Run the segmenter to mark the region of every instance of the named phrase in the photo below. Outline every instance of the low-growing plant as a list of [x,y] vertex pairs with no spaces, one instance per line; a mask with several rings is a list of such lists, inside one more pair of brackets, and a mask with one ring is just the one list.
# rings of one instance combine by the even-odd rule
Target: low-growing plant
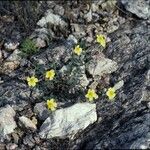
[[[27,81],[29,86],[33,88],[37,85],[39,89],[43,91],[44,94],[43,99],[47,99],[47,108],[52,111],[54,111],[57,107],[57,98],[61,99],[62,94],[66,99],[70,99],[69,95],[73,95],[74,99],[79,97],[80,94],[82,98],[82,99],[86,99],[90,102],[92,102],[100,97],[100,92],[99,92],[94,89],[86,87],[87,88],[81,86],[80,84],[80,80],[85,74],[85,64],[87,60],[87,55],[91,54],[89,53],[91,52],[87,51],[78,44],[74,48],[73,53],[72,51],[72,56],[66,64],[62,67],[61,68],[57,60],[54,60],[48,63],[48,69],[44,69],[44,65],[40,64],[40,66],[38,63],[34,65],[35,76],[27,77]],[[34,50],[36,50],[32,42],[28,40],[23,45],[23,52],[30,54],[32,54],[29,50],[33,52],[37,52]],[[114,100],[116,93],[115,89],[112,87],[106,91],[105,95],[107,96],[109,100]],[[105,36],[101,35],[97,35],[97,40],[96,40],[104,49],[106,46],[106,40]]]
[[28,38],[24,40],[21,44],[20,48],[21,52],[21,56],[23,57],[27,57],[31,56],[39,51],[39,50],[36,46],[35,42],[32,40]]

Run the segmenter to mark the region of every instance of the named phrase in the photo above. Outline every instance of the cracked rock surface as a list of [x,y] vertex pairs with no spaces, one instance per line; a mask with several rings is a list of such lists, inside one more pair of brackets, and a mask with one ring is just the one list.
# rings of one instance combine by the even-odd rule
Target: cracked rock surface
[[112,41],[107,48],[105,54],[111,59],[115,60],[118,64],[118,68],[111,78],[111,84],[113,85],[119,80],[123,80],[125,85],[119,90],[116,102],[112,103],[106,102],[103,100],[101,100],[97,103],[98,107],[98,116],[102,116],[102,123],[96,123],[94,128],[88,131],[83,133],[82,137],[77,138],[73,143],[74,149],[78,148],[81,149],[118,149],[129,149],[150,148],[150,111],[146,104],[141,103],[142,92],[146,88],[149,92],[149,81],[147,76],[149,68],[150,53],[149,36],[150,32],[148,23],[143,22],[132,22],[124,24],[119,30],[111,34]]

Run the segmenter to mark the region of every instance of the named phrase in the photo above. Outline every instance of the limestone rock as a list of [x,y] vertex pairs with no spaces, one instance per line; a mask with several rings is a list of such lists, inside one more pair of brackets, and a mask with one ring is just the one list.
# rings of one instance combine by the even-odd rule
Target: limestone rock
[[4,45],[5,49],[9,51],[13,51],[14,50],[18,47],[19,43],[20,42],[6,42]]
[[85,18],[87,22],[91,22],[92,20],[92,13],[91,8],[87,14],[85,14],[84,18]]
[[[118,68],[110,77],[110,82],[112,86],[119,81],[123,80],[124,84],[121,88],[117,90],[115,102],[109,102],[105,100],[104,101],[105,97],[101,96],[101,100],[97,104],[97,111],[98,117],[103,118],[101,122],[96,124],[93,129],[89,129],[85,134],[85,132],[68,147],[74,149],[95,149],[93,150],[102,149],[142,149],[140,148],[149,149],[150,147],[150,111],[149,109],[150,107],[141,102],[141,100],[147,101],[147,95],[149,91],[149,72],[149,49],[150,51],[149,38],[150,32],[149,28],[149,24],[145,21],[137,22],[131,21],[124,24],[115,32],[110,35],[111,41],[108,46],[105,50],[104,54],[109,58],[117,62]],[[143,91],[146,94],[143,97]]]
[[40,102],[42,103],[36,103],[35,107],[34,108],[34,113],[37,115],[39,119],[43,121],[47,119],[49,117],[50,113],[48,109],[46,107],[44,103],[45,102]]
[[68,25],[67,24],[59,15],[54,14],[50,11],[49,10],[43,18],[42,16],[42,19],[38,21],[37,25],[40,25],[38,26],[43,27],[47,25],[48,24],[52,25],[59,26],[62,28],[64,28]]
[[54,37],[54,33],[52,31],[48,31],[48,29],[43,27],[44,28],[38,28],[34,30],[34,31],[30,36],[31,40],[32,38],[36,45],[36,47],[41,48],[45,47],[46,45],[47,47],[47,43],[49,43],[50,38]]
[[57,110],[51,114],[51,116],[47,118],[40,128],[40,134],[41,138],[47,138],[47,139],[55,137],[65,138],[66,137],[72,137],[81,130],[83,130],[91,124],[95,122],[97,119],[96,109],[96,105],[95,104],[85,103],[77,103],[70,107],[62,109]]
[[1,137],[5,137],[6,135],[11,133],[15,131],[14,130],[17,126],[15,121],[14,118],[15,114],[16,114],[12,107],[11,107],[8,105],[5,107],[0,108],[0,135]]
[[150,1],[148,0],[121,0],[121,2],[126,9],[127,10],[132,13],[138,16],[139,18],[148,19],[150,18]]
[[19,117],[20,122],[22,123],[25,128],[33,130],[36,130],[38,128],[36,126],[31,120],[24,116],[20,116],[22,117]]
[[59,15],[62,16],[63,16],[65,11],[63,7],[59,5],[56,5],[54,9],[54,13]]
[[100,55],[95,56],[97,57],[93,57],[93,59],[89,62],[88,62],[86,66],[87,66],[87,69],[90,74],[94,76],[98,76],[100,77],[106,74],[109,74],[117,70],[117,66],[118,67],[116,62],[110,59],[106,58],[102,55],[100,54]]

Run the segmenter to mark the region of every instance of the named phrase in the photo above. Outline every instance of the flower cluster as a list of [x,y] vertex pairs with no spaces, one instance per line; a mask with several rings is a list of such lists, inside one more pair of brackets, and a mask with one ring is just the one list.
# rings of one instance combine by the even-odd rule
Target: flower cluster
[[[86,92],[85,97],[88,101],[92,102],[94,100],[98,99],[99,97],[95,90],[93,89],[88,89],[87,94]],[[49,99],[48,98],[46,105],[47,103],[47,108],[52,111],[56,110],[57,106],[56,100],[53,98]],[[27,77],[28,86],[31,87],[35,87],[38,82],[39,82],[38,78],[34,77],[36,76],[30,76],[32,77]],[[46,71],[45,76],[45,80],[50,80],[51,82],[54,78],[56,74],[54,69],[49,69],[51,70]],[[106,94],[109,100],[114,100],[115,96],[116,96],[116,92],[114,88],[112,87],[110,87],[106,92]],[[106,37],[103,35],[97,35],[97,39],[96,40],[101,46],[105,48],[106,46]],[[75,55],[80,56],[83,51],[83,49],[79,46],[81,45],[76,45],[74,49],[74,54],[77,54]]]
[[[34,76],[30,77],[27,77],[27,81],[29,86],[31,87],[35,87],[37,83],[38,82],[39,82],[38,78],[37,78]],[[53,80],[55,75],[55,71],[52,69],[48,71],[47,70],[45,77],[45,78],[49,80]]]

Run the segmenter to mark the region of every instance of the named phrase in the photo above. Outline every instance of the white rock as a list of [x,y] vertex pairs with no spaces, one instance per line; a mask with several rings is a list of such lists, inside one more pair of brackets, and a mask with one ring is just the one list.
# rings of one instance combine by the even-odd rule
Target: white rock
[[36,38],[38,39],[34,39],[36,44],[36,47],[40,48],[44,48],[46,45],[46,44],[45,40],[44,40],[40,38]]
[[98,76],[100,77],[105,74],[109,74],[117,70],[118,67],[116,62],[107,58],[103,57],[99,57],[101,58],[94,59],[89,63],[87,65],[87,69],[90,74],[94,76]]
[[58,14],[59,15],[63,16],[65,11],[63,7],[58,5],[56,5],[54,9],[54,13]]
[[12,107],[11,108],[8,104],[7,106],[0,109],[0,136],[5,137],[6,135],[11,133],[15,131],[14,130],[17,126],[15,121],[14,118],[15,114],[16,114]]
[[77,44],[78,40],[74,37],[76,36],[70,35],[69,35],[67,39],[67,40],[73,42],[71,43]]
[[92,3],[91,8],[92,12],[95,12],[99,11],[99,5],[98,5],[94,3]]
[[123,87],[124,83],[124,81],[122,80],[118,82],[114,85],[114,89],[117,90]]
[[124,5],[125,9],[141,18],[145,19],[149,19],[150,17],[150,1],[148,0],[121,0],[120,2]]
[[38,26],[43,27],[47,25],[47,23],[51,24],[52,25],[59,26],[63,28],[65,28],[67,25],[67,23],[63,20],[62,19],[59,15],[54,14],[50,11],[49,10],[43,18],[42,16],[42,19],[38,21],[37,25],[40,25]]
[[92,20],[92,13],[91,8],[87,14],[85,14],[84,18],[85,18],[87,22],[91,22]]
[[13,43],[15,42],[9,42],[4,44],[5,49],[9,50],[11,50],[9,51],[14,50],[18,47],[19,43],[20,42]]
[[8,61],[20,61],[21,59],[20,55],[19,57],[20,52],[17,48],[16,50],[14,50],[12,54],[5,60]]
[[83,130],[91,124],[95,122],[97,119],[96,108],[96,104],[84,103],[79,103],[67,108],[57,110],[51,114],[51,116],[47,118],[40,128],[40,133],[41,138],[47,138],[47,139],[55,137],[64,138],[68,137],[72,138],[75,134],[82,130]]
[[38,128],[36,126],[31,120],[24,116],[20,116],[22,117],[19,117],[20,122],[25,126],[25,128],[33,130],[36,130]]
[[80,84],[82,87],[87,87],[88,83],[89,85],[89,80],[87,78],[85,74],[83,74],[82,77],[79,78]]

